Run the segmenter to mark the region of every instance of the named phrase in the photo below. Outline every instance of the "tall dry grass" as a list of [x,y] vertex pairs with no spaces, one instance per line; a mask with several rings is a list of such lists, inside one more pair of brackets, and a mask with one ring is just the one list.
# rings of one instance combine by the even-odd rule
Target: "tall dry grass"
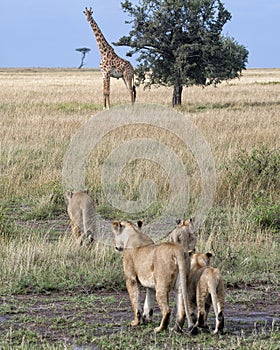
[[[10,264],[9,249],[13,257],[22,257],[23,270],[31,271],[38,256],[48,264],[51,254],[58,254],[67,266],[72,257],[60,248],[64,241],[58,244],[46,241],[40,229],[35,230],[24,224],[30,218],[36,222],[37,218],[48,217],[48,213],[52,212],[53,217],[65,211],[62,192],[61,176],[63,159],[71,138],[82,125],[102,109],[102,80],[100,72],[91,70],[61,69],[0,69],[0,76],[0,206],[5,212],[5,226],[2,222],[2,231],[12,231],[12,237],[21,236],[23,231],[28,235],[38,235],[38,241],[27,240],[25,244],[16,238],[0,248],[3,258],[1,270],[9,277],[15,269],[16,261]],[[208,248],[214,250],[219,264],[227,261],[224,268],[229,272],[228,279],[233,278],[233,271],[238,266],[249,277],[252,266],[256,266],[270,278],[277,260],[277,253],[279,246],[275,240],[275,231],[269,228],[262,228],[252,221],[240,202],[235,204],[227,199],[230,190],[224,166],[236,158],[241,149],[248,153],[263,146],[269,150],[279,150],[280,142],[279,136],[280,132],[279,104],[280,90],[280,69],[248,69],[240,80],[234,80],[216,87],[190,87],[183,90],[183,105],[178,110],[187,115],[202,133],[212,150],[216,166],[218,184],[215,204],[206,226],[202,228],[199,238],[199,247],[203,250]],[[125,139],[136,136],[145,136],[145,128],[134,130],[128,129],[123,133],[115,133],[111,139],[105,138],[93,152],[89,161],[87,178],[88,184],[97,203],[98,210],[107,217],[117,215],[106,202],[100,181],[100,166],[108,153]],[[140,182],[147,176],[152,176],[159,188],[159,193],[154,211],[151,215],[157,215],[158,207],[168,201],[169,187],[166,174],[161,172],[159,165],[142,160],[135,164],[136,173],[125,169],[122,179],[123,190],[131,200],[137,199]],[[194,201],[200,190],[199,169],[189,150],[170,134],[160,134],[155,130],[153,137],[157,140],[163,141],[181,156],[188,172]],[[145,104],[154,103],[169,107],[173,90],[166,86],[144,91],[140,86],[137,90],[137,101]],[[113,106],[129,103],[129,95],[122,81],[112,80],[111,89],[111,101]],[[15,226],[7,224],[7,218],[17,222]],[[265,263],[268,250],[272,251],[269,260]],[[93,263],[97,257],[90,255]],[[59,277],[55,274],[52,283]],[[238,273],[235,278],[243,278]],[[37,253],[44,249],[44,254]],[[10,291],[17,288],[10,286]],[[27,216],[27,212],[33,215]]]
[[[22,69],[5,69],[0,71],[1,102],[0,106],[1,114],[0,144],[1,148],[1,198],[8,199],[13,195],[27,197],[31,194],[40,191],[40,194],[60,180],[62,159],[71,137],[82,124],[102,108],[102,79],[100,73],[90,70]],[[199,128],[211,146],[217,166],[231,158],[241,149],[250,150],[259,145],[264,145],[270,148],[279,148],[279,112],[280,70],[250,70],[246,71],[241,79],[225,83],[216,88],[212,87],[205,88],[191,87],[184,90],[182,112],[187,114]],[[154,103],[170,106],[171,88],[163,87],[143,91],[140,86],[137,98],[140,103]],[[122,81],[112,80],[111,97],[113,105],[129,103],[129,95]]]
[[0,288],[1,294],[8,294],[29,293],[57,291],[78,288],[82,291],[88,291],[100,288],[123,288],[123,276],[120,268],[121,262],[121,256],[114,254],[111,247],[97,243],[93,250],[80,249],[69,237],[66,233],[62,235],[54,242],[49,240],[49,235],[39,234],[30,230],[28,234],[19,234],[17,238],[8,240],[1,237],[1,256],[0,267],[1,271],[0,280]]

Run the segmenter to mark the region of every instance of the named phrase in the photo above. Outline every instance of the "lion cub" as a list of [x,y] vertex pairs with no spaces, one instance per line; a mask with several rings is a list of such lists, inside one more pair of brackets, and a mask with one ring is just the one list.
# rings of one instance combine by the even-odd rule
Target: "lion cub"
[[171,242],[178,243],[183,246],[184,250],[187,252],[190,250],[194,250],[196,245],[196,237],[194,233],[194,230],[193,219],[189,219],[191,220],[178,220],[176,221],[177,225],[172,231],[170,234],[170,240]]
[[67,210],[70,220],[73,235],[79,245],[85,244],[86,246],[91,247],[94,242],[94,234],[96,230],[95,227],[96,213],[93,201],[87,191],[74,191],[76,192],[66,191],[65,196],[67,203]]
[[[207,323],[207,317],[212,303],[216,318],[216,324],[214,334],[223,332],[224,324],[224,306],[225,302],[224,283],[221,273],[219,269],[209,266],[212,255],[210,252],[204,254],[200,253],[196,253],[193,251],[189,251],[190,261],[190,270],[188,282],[188,300],[189,311],[195,325],[193,330],[194,334],[197,330],[197,327],[208,328]],[[197,305],[197,318],[194,313]]]
[[[155,299],[157,302],[162,314],[162,319],[160,325],[154,331],[159,332],[167,328],[170,320],[171,312],[169,305],[169,296],[173,287],[177,293],[177,306],[176,329],[182,329],[187,314],[188,325],[192,327],[192,324],[187,307],[187,278],[189,265],[187,265],[183,248],[179,245],[171,242],[155,244],[152,239],[141,232],[142,221],[138,221],[137,225],[127,221],[122,222],[114,221],[112,224],[112,230],[114,234],[114,243],[116,251],[123,251],[123,265],[127,289],[129,294],[134,315],[134,319],[130,325],[134,326],[138,325],[141,321],[148,322],[152,321]],[[140,284],[147,289],[143,313],[140,305]]]

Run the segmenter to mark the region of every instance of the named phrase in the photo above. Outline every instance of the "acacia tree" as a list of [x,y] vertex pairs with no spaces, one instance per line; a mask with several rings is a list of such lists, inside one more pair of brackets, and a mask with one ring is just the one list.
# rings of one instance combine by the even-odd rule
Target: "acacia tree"
[[79,69],[81,69],[84,65],[84,61],[86,53],[87,53],[91,50],[90,49],[85,47],[83,48],[77,48],[76,51],[81,52],[82,56],[81,54],[81,62],[78,68]]
[[138,53],[137,60],[139,64],[136,68],[136,73],[138,77],[138,84],[144,83],[146,88],[154,84],[173,86],[173,92],[172,105],[180,105],[183,86],[217,84],[223,80],[231,79],[240,76],[247,62],[248,52],[244,46],[239,45],[233,38],[222,36],[223,26],[231,19],[231,15],[225,8],[221,0],[140,0],[136,6],[130,1],[126,0],[120,3],[124,11],[129,15],[130,20],[126,23],[130,23],[132,28],[128,36],[124,36],[115,44],[121,46],[129,46],[133,49],[127,53],[128,57]]

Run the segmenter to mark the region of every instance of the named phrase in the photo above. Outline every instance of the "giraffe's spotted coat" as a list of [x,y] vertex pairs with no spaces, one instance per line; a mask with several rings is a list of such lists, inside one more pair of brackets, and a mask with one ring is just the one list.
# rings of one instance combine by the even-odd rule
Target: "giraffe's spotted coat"
[[103,79],[104,108],[110,108],[110,77],[118,78],[122,78],[126,86],[130,90],[131,101],[134,105],[136,95],[135,90],[135,86],[133,85],[134,77],[134,70],[130,62],[120,57],[115,53],[114,49],[110,46],[96,22],[92,16],[93,12],[91,7],[88,9],[86,6],[84,13],[86,16],[87,20],[90,24],[95,36],[101,57],[100,68],[102,73]]

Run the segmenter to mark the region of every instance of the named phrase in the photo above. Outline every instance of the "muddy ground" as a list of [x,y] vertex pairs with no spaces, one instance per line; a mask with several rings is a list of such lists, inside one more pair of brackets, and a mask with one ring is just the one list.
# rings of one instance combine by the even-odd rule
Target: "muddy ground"
[[[22,341],[22,335],[25,334],[26,339],[36,344],[43,342],[54,344],[62,343],[74,349],[98,349],[103,347],[99,345],[99,339],[107,337],[110,344],[110,337],[115,333],[120,332],[137,334],[137,330],[131,328],[132,313],[127,291],[80,291],[65,293],[6,296],[0,298],[0,336],[5,337],[9,333],[13,339],[13,344]],[[265,285],[255,285],[241,286],[228,286],[226,292],[226,306],[225,310],[226,322],[226,335],[251,335],[258,332],[267,333],[280,330],[280,291],[273,287]],[[140,326],[139,331],[141,335],[141,327],[150,327],[151,333],[159,321],[160,313],[156,308],[153,326]],[[213,314],[211,313],[209,323],[213,325]],[[174,322],[174,312],[170,323]],[[171,302],[174,304],[173,295]]]
[[[150,349],[153,342],[153,329],[160,323],[160,313],[157,306],[155,310],[154,321],[151,325],[142,325],[133,329],[130,325],[132,319],[132,312],[127,290],[81,290],[53,293],[0,296],[0,350],[8,348],[1,346],[1,338],[5,340],[5,344],[10,343],[9,349],[23,349],[22,344],[28,344],[24,349],[35,349],[48,349],[52,348],[81,350],[88,349],[121,349],[126,348],[122,343],[122,338],[118,345],[115,343],[119,333],[122,337],[127,337],[129,345],[131,338],[139,337],[139,343],[129,348]],[[228,285],[226,289],[225,324],[225,343],[233,337],[239,337],[244,338],[259,334],[265,339],[269,339],[270,335],[280,333],[280,287],[272,284],[260,284],[248,285],[240,284],[238,285]],[[31,226],[37,225],[42,229],[52,227],[55,232],[61,232],[70,231],[64,215],[55,227],[53,222],[39,221],[33,222]],[[171,321],[171,327],[175,319],[174,294],[171,295],[171,303],[173,310]],[[194,349],[216,349],[213,345],[200,345]],[[213,330],[214,324],[213,310],[211,309],[209,323]],[[192,349],[189,345],[183,346],[179,344],[178,349]],[[145,293],[143,289],[141,298],[144,302]],[[217,349],[236,349],[222,346]],[[164,336],[163,341],[158,348],[163,350]],[[280,349],[274,346],[270,349]]]

